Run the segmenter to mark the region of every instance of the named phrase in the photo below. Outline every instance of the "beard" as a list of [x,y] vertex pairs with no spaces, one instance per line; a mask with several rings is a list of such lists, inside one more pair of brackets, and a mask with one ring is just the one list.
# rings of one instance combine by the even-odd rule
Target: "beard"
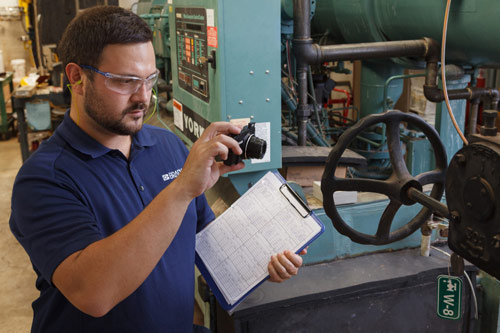
[[[84,110],[89,117],[102,128],[112,133],[120,135],[133,135],[140,131],[142,127],[144,118],[148,107],[148,103],[134,103],[125,109],[118,115],[111,114],[107,112],[107,108],[99,97],[91,87],[84,97],[84,104],[83,106]],[[140,116],[132,116],[133,123],[124,122],[125,117],[130,113],[141,109],[142,113]]]

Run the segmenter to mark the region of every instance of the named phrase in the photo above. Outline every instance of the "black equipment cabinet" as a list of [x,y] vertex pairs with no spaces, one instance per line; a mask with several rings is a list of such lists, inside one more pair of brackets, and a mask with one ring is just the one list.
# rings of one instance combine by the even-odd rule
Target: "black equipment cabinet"
[[[462,305],[462,316],[460,320],[449,320],[439,318],[436,313],[437,299],[437,277],[442,274],[447,275],[449,258],[439,252],[431,251],[432,257],[421,257],[418,248],[394,252],[374,254],[303,267],[298,276],[280,284],[266,282],[257,289],[241,304],[236,308],[231,316],[219,308],[217,314],[217,332],[260,332],[416,332],[473,332],[475,307],[469,283],[463,276]],[[466,270],[470,277],[474,286],[477,270],[474,266],[467,265]]]

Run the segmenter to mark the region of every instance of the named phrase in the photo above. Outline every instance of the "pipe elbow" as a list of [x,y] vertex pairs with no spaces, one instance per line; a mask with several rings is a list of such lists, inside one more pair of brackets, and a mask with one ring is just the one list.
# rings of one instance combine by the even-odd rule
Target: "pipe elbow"
[[442,91],[436,86],[434,86],[424,85],[423,89],[424,95],[426,98],[428,100],[436,103],[441,102],[444,100],[444,96]]
[[320,47],[316,44],[313,43],[312,39],[293,39],[293,48],[295,57],[301,62],[305,63],[309,65],[316,64],[320,62]]
[[498,102],[500,99],[500,91],[497,89],[490,89],[490,99],[491,97],[492,101],[496,101],[498,104]]
[[422,38],[424,39],[426,45],[426,49],[425,60],[428,62],[436,62],[436,64],[439,60],[440,54],[440,47],[438,43],[433,39],[431,38],[426,37]]

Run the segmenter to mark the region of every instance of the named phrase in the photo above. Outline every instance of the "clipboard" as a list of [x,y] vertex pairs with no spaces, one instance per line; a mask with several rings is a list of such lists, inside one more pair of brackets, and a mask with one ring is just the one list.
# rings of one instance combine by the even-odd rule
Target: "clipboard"
[[[287,249],[299,253],[321,235],[325,229],[324,225],[277,171],[270,171],[263,177],[218,218],[197,234],[197,242],[195,254],[195,263],[223,309],[230,312],[260,285],[268,279],[267,265],[272,254],[280,253]],[[259,267],[253,269],[252,273],[256,274],[250,284],[239,297],[231,302],[227,300],[222,289],[227,290],[230,283],[221,280],[227,279],[226,273],[231,271],[225,266],[236,267],[231,264],[222,263],[218,265],[213,263],[223,259],[228,247],[227,242],[234,242],[238,235],[228,235],[224,228],[235,228],[233,223],[247,223],[250,228],[250,224],[263,225],[255,234],[248,236],[248,231],[242,236],[250,238],[232,254],[227,255],[227,261],[233,260],[237,263],[241,260],[248,262],[248,253],[268,258],[265,263],[265,272],[258,277],[256,271],[262,271],[263,259],[259,262]],[[270,221],[254,220],[250,218],[242,222],[237,222],[229,219],[233,216],[230,210],[240,210],[248,209],[248,202],[263,194],[262,200],[264,206],[269,201],[268,208],[277,212]],[[266,246],[259,247],[254,244],[263,244],[262,239],[271,236],[263,234],[270,228],[269,224],[273,224],[273,231],[280,230],[275,237],[281,237],[283,244],[287,242],[291,243],[295,242],[295,248],[286,248],[261,255],[260,249],[269,252],[270,248]],[[306,233],[301,232],[307,228],[311,229]],[[265,187],[261,182],[268,182]],[[274,248],[280,245],[273,244]],[[286,236],[290,239],[283,240]],[[218,257],[217,261],[212,256]],[[285,219],[280,215],[286,215]],[[220,241],[216,241],[218,236]],[[248,251],[253,248],[253,252]],[[296,232],[299,236],[292,233]]]

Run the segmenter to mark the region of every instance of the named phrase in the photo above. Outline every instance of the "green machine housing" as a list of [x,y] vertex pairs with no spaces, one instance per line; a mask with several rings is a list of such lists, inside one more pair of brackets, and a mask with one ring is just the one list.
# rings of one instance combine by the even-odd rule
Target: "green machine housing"
[[[158,58],[169,59],[172,83],[175,131],[189,146],[199,137],[210,123],[218,121],[257,122],[259,131],[256,135],[268,141],[268,155],[262,160],[246,161],[246,168],[228,177],[240,195],[267,171],[281,167],[281,78],[282,36],[291,33],[292,0],[271,1],[267,0],[244,1],[230,0],[152,0],[149,16],[143,16],[157,32],[168,26],[168,36],[156,34],[155,47]],[[376,331],[389,331],[391,327],[410,327],[409,318],[422,327],[429,323],[435,331],[467,331],[473,321],[470,289],[466,296],[468,306],[464,311],[463,322],[452,323],[435,320],[433,285],[434,275],[446,270],[447,262],[437,255],[430,257],[419,257],[416,250],[390,251],[420,246],[421,236],[418,231],[404,240],[382,246],[357,244],[337,232],[323,209],[316,209],[316,213],[328,230],[309,247],[301,274],[290,281],[294,286],[265,284],[254,292],[233,316],[232,331],[260,332],[265,331],[328,331],[346,323]],[[440,41],[445,1],[357,0],[311,0],[312,33],[317,36],[327,34],[337,43],[352,43],[412,39],[430,37]],[[494,0],[453,1],[448,34],[448,62],[473,67],[483,65],[499,65],[498,44],[493,43],[492,32],[498,30],[500,8]],[[383,84],[402,73],[403,67],[412,68],[418,66],[414,59],[390,59],[379,63],[366,62],[362,70],[361,114],[383,112]],[[387,204],[386,199],[338,207],[342,217],[356,229],[371,234],[376,232],[376,222]],[[478,307],[483,318],[478,326],[483,331],[498,331],[499,288],[497,280],[481,277],[485,291]],[[437,107],[436,124],[450,159],[461,145],[439,103]],[[408,149],[414,161],[426,159],[429,152],[425,140],[414,140]],[[404,225],[422,207],[415,205],[402,208],[395,219],[394,228]],[[461,128],[465,118],[465,101],[452,101]],[[396,102],[402,90],[402,81],[394,82],[388,88],[388,96]],[[469,75],[460,80],[448,81],[448,89],[464,88],[469,82]],[[218,320],[218,331],[226,331],[222,326],[225,320]],[[381,324],[388,316],[394,323]],[[402,289],[409,300],[403,302]],[[469,265],[467,271],[477,274]],[[357,322],[351,314],[359,314]],[[428,163],[417,171],[424,171]]]
[[[172,0],[167,5],[170,24],[174,121],[176,133],[189,145],[199,137],[210,123],[220,121],[233,121],[244,125],[251,121],[256,123],[256,136],[267,141],[267,152],[262,160],[247,160],[245,169],[229,176],[239,194],[243,193],[268,170],[281,167],[281,133],[280,118],[281,104],[280,79],[280,2],[261,0],[248,2],[230,1]],[[266,33],[254,33],[262,30]]]

